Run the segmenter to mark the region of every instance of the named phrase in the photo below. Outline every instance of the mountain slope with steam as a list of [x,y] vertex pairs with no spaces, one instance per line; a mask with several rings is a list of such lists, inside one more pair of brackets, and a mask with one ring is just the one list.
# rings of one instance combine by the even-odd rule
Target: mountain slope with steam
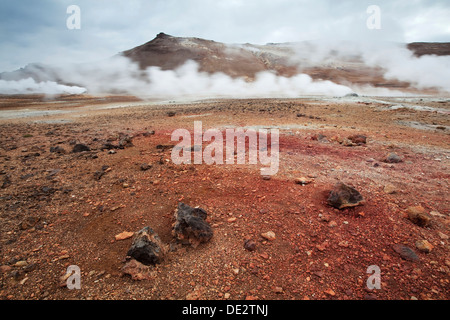
[[[160,32],[153,40],[100,62],[67,66],[52,66],[40,64],[31,64],[19,70],[0,74],[0,93],[31,93],[54,86],[66,93],[78,94],[84,89],[90,93],[123,93],[141,96],[179,96],[183,95],[255,97],[284,96],[293,97],[303,94],[322,94],[343,95],[353,91],[365,94],[389,94],[395,92],[433,93],[438,92],[450,92],[450,80],[447,71],[450,67],[450,43],[415,43],[406,45],[392,44],[366,44],[347,42],[332,42],[308,41],[296,43],[270,43],[265,45],[243,44],[228,44],[192,37],[175,37]],[[33,79],[35,84],[31,83],[23,79]],[[432,75],[425,78],[425,72]],[[35,83],[45,83],[44,87]]]

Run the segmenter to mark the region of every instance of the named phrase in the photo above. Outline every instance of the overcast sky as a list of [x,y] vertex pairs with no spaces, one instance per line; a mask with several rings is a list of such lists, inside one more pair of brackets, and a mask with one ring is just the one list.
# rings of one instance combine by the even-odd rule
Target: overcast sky
[[[83,62],[100,60],[149,41],[161,32],[177,36],[193,36],[228,43],[246,43],[263,44],[269,42],[282,42],[318,39],[353,39],[371,41],[383,40],[401,42],[427,41],[450,42],[450,0],[359,0],[349,1],[325,0],[147,0],[0,0],[0,71],[9,71],[22,67],[31,62],[56,63]],[[66,13],[68,5],[78,5],[81,11],[81,25],[79,30],[67,29],[66,22],[70,15]],[[366,22],[371,15],[366,12],[369,5],[377,5],[380,9],[380,29],[368,30]]]

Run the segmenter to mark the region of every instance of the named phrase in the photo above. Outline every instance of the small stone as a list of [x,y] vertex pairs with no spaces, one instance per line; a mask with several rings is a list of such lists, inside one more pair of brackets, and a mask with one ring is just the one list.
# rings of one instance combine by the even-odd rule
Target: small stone
[[430,214],[431,216],[442,217],[440,218],[445,218],[446,216],[437,211],[431,211]]
[[427,253],[431,252],[433,248],[433,245],[426,240],[417,240],[415,243],[417,249],[420,251]]
[[115,235],[115,239],[116,241],[123,240],[130,238],[134,235],[134,232],[130,232],[124,231],[126,232],[123,232],[119,234]]
[[353,143],[350,139],[344,138],[343,137],[341,144],[345,146],[354,146],[357,145]]
[[38,217],[33,217],[31,216],[26,218],[19,224],[19,228],[22,230],[26,230],[34,227],[40,220],[40,218]]
[[439,231],[438,232],[439,237],[443,240],[448,240],[449,238],[449,236]]
[[228,218],[227,221],[227,222],[231,223],[236,221],[238,219],[235,217],[230,217],[232,218]]
[[425,210],[422,206],[412,206],[407,208],[408,219],[410,220],[417,225],[423,227],[429,226],[431,222],[431,217]]
[[333,220],[328,223],[328,227],[332,228],[337,226],[337,222]]
[[383,161],[387,163],[397,163],[402,162],[402,160],[397,154],[392,152],[387,155]]
[[322,252],[323,251],[325,250],[328,244],[326,243],[328,242],[323,242],[322,244],[318,244],[315,246],[318,250]]
[[363,204],[364,200],[361,194],[357,190],[352,187],[348,186],[343,183],[339,182],[334,187],[332,191],[331,191],[327,200],[328,204],[336,208],[340,209],[357,206]]
[[324,291],[327,295],[334,296],[337,294],[330,288],[331,289],[328,289]]
[[172,233],[177,239],[185,243],[190,243],[192,247],[197,247],[201,243],[208,242],[213,236],[213,231],[209,223],[204,220],[207,218],[207,212],[200,208],[194,208],[184,203],[180,202],[175,212],[175,217],[176,221],[173,228]]
[[66,153],[65,149],[59,146],[54,146],[50,147],[50,152],[53,153],[65,154]]
[[4,273],[8,272],[12,270],[12,267],[7,265],[1,265],[0,268],[0,273]]
[[304,185],[308,184],[312,182],[312,180],[305,177],[295,178],[295,183],[298,184]]
[[276,286],[273,288],[273,292],[278,294],[282,294],[283,292],[283,288],[281,287]]
[[160,239],[158,235],[149,227],[145,227],[136,233],[131,246],[127,253],[127,255],[142,263],[146,265],[152,265],[157,264],[162,262],[165,256],[167,250]]
[[72,152],[75,153],[83,152],[86,151],[90,151],[90,148],[87,146],[83,144],[76,144],[73,148]]
[[344,240],[342,242],[341,240],[338,244],[339,246],[347,248],[349,246],[348,241]]
[[269,255],[265,252],[264,252],[260,254],[261,257],[266,260],[269,259]]
[[393,246],[393,250],[399,254],[404,260],[413,261],[417,261],[420,259],[419,258],[415,252],[410,248],[404,245],[400,244],[396,244],[394,245]]
[[244,248],[249,251],[253,251],[256,250],[256,242],[253,240],[249,239],[244,242]]
[[393,194],[397,192],[397,191],[396,187],[391,184],[387,184],[389,185],[385,185],[383,191],[387,194]]
[[276,239],[276,236],[274,232],[272,231],[267,231],[269,232],[261,233],[261,235],[262,237],[267,240],[272,241]]
[[348,139],[353,143],[358,145],[365,144],[366,144],[367,138],[366,136],[357,134],[359,135],[353,135],[348,137]]
[[229,294],[228,292],[224,294],[224,299],[229,299],[230,297],[230,292]]
[[143,171],[145,171],[149,170],[152,166],[146,163],[144,163],[140,165],[140,169]]
[[24,267],[28,265],[27,261],[21,260],[22,261],[18,261],[13,265],[16,267]]

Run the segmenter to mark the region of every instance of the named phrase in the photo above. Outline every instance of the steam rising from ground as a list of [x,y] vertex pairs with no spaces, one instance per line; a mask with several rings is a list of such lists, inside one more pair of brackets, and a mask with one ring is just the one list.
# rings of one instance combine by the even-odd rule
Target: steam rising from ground
[[[433,88],[445,93],[450,93],[450,56],[424,55],[420,57],[416,57],[405,45],[394,43],[373,42],[369,43],[363,42],[348,42],[307,42],[300,44],[294,45],[294,49],[295,53],[292,57],[292,62],[301,65],[307,66],[325,64],[333,64],[336,66],[354,61],[359,61],[366,66],[376,68],[382,68],[385,80],[395,80],[409,82],[413,88],[422,89]],[[368,90],[373,92],[375,88],[371,88],[368,86],[358,88],[365,94]],[[357,89],[353,85],[352,88]]]
[[40,91],[47,94],[66,93],[80,93],[84,87],[88,93],[95,94],[113,93],[130,94],[141,97],[173,98],[180,97],[234,97],[238,98],[253,97],[297,97],[302,94],[335,95],[340,96],[352,92],[350,88],[327,81],[314,81],[307,74],[301,74],[290,78],[278,76],[271,72],[264,72],[257,74],[254,81],[248,82],[241,78],[234,78],[222,73],[209,74],[204,72],[200,72],[198,64],[193,61],[188,61],[176,70],[162,70],[158,67],[150,67],[145,70],[140,70],[137,64],[132,62],[127,57],[117,56],[103,62],[79,65],[57,67],[52,71],[66,83],[76,83],[76,87],[58,85],[54,82],[43,82],[37,83],[32,79],[0,82],[0,93],[28,93]]
[[31,78],[30,78],[13,81],[0,80],[0,94],[27,94],[44,93],[48,95],[67,94],[81,94],[86,92],[87,89],[76,86],[70,86],[62,85],[52,81],[48,81],[38,82]]
[[[38,81],[31,78],[19,80],[14,79],[0,80],[0,94],[31,93],[62,94],[78,94],[86,92],[92,94],[103,94],[107,93],[130,94],[144,98],[215,97],[244,98],[267,97],[298,97],[304,95],[316,95],[343,96],[352,92],[371,95],[400,95],[399,91],[395,92],[388,89],[354,85],[350,83],[345,85],[337,84],[330,81],[318,81],[305,74],[301,74],[291,77],[278,76],[268,71],[257,74],[253,81],[246,81],[242,78],[233,78],[222,73],[209,74],[199,71],[199,67],[194,61],[188,61],[176,70],[162,70],[157,67],[150,67],[142,71],[137,64],[122,56],[116,56],[109,59],[94,63],[75,65],[52,66],[50,72],[44,68],[34,68],[32,72]],[[417,89],[434,88],[446,93],[450,93],[450,56],[433,56],[427,55],[417,58],[403,45],[391,44],[382,46],[378,43],[367,44],[355,43],[336,43],[324,42],[307,42],[291,46],[295,54],[291,62],[301,67],[330,65],[337,67],[358,61],[367,67],[381,67],[387,80],[392,79],[408,82]]]

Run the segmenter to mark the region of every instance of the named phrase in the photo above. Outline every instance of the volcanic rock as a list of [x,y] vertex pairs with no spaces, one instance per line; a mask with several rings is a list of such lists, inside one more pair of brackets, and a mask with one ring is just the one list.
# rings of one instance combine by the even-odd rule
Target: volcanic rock
[[75,153],[87,151],[90,151],[90,148],[87,146],[83,144],[76,144],[73,148],[72,152]]
[[131,246],[127,254],[127,255],[144,264],[145,265],[151,265],[158,264],[162,262],[167,251],[165,245],[161,241],[158,235],[149,227],[145,227],[136,233]]
[[148,163],[144,163],[140,165],[140,169],[143,171],[146,171],[150,169],[151,167],[152,169],[152,165],[146,164]]
[[397,163],[402,162],[402,160],[397,154],[392,152],[393,153],[389,153],[383,161],[387,163]]
[[365,144],[366,144],[367,138],[366,136],[362,135],[353,135],[348,137],[348,139],[353,143],[358,145]]
[[53,153],[57,153],[62,154],[66,153],[65,149],[59,146],[53,146],[51,147],[50,148],[50,152]]
[[256,250],[256,242],[253,240],[249,239],[244,242],[244,248],[249,251],[253,251]]
[[327,200],[328,204],[336,208],[341,209],[348,207],[352,207],[360,205],[364,203],[364,200],[361,194],[357,190],[352,187],[348,186],[343,183],[339,182],[335,186],[333,190],[331,191]]
[[428,214],[422,206],[413,206],[407,208],[408,219],[412,221],[414,223],[419,226],[424,227],[428,226],[431,222],[432,217]]
[[181,202],[180,202],[175,212],[175,217],[176,221],[172,231],[174,237],[184,243],[190,243],[193,247],[197,247],[201,243],[207,242],[212,238],[213,234],[212,227],[204,220],[208,217],[206,211],[200,208],[194,208]]
[[404,245],[400,244],[395,244],[392,249],[400,255],[402,259],[410,261],[417,261],[420,259],[419,258],[415,252],[410,248]]
[[432,251],[433,247],[433,246],[429,241],[425,240],[417,240],[415,243],[417,249],[422,252],[428,253]]
[[119,134],[119,139],[118,148],[123,149],[126,147],[130,147],[133,146],[132,139],[132,137],[126,134],[120,133]]

